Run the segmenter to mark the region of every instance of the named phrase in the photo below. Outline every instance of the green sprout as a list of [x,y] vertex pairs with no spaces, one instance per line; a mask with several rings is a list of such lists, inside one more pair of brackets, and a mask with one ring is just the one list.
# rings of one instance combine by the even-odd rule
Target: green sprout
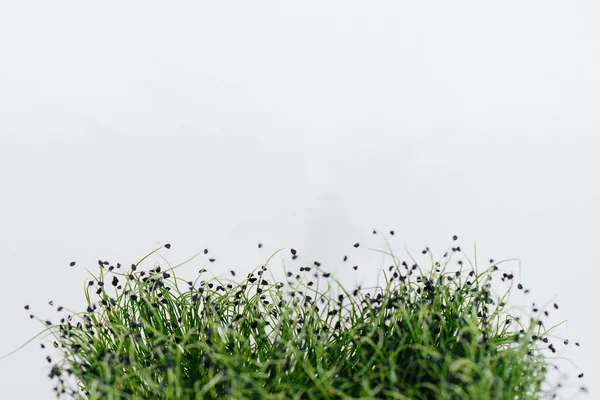
[[[370,292],[360,286],[347,290],[317,262],[302,266],[295,274],[284,267],[285,283],[264,277],[269,262],[281,249],[239,283],[232,279],[199,280],[207,270],[203,267],[194,281],[178,278],[174,270],[195,258],[163,270],[159,264],[145,272],[138,267],[149,256],[170,244],[155,249],[127,270],[99,260],[100,272],[84,283],[87,311],[70,313],[57,324],[37,318],[47,328],[42,333],[52,334],[54,348],[60,348],[63,358],[50,367],[49,378],[57,380],[56,395],[80,399],[506,399],[552,398],[568,386],[561,382],[549,383],[547,377],[552,367],[550,353],[557,352],[548,335],[557,325],[546,329],[541,311],[526,322],[505,310],[514,281],[514,274],[501,271],[499,265],[510,260],[493,262],[481,273],[470,261],[471,269],[447,270],[453,254],[462,250],[456,246],[435,263],[430,253],[433,268],[425,273],[411,255],[412,262],[401,261],[391,253],[375,250],[393,257],[394,264],[383,270],[385,285]],[[492,295],[491,280],[497,278],[511,284],[502,297]],[[294,261],[298,251],[290,249]],[[99,300],[92,301],[92,290]]]

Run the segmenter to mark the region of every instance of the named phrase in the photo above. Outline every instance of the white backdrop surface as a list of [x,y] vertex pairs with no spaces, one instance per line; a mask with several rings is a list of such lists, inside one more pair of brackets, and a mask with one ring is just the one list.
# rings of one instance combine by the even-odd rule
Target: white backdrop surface
[[[600,52],[599,3],[591,1],[472,2],[306,1],[298,2],[73,2],[60,1],[0,2],[0,227],[2,328],[0,332],[0,356],[15,349],[42,329],[22,307],[28,303],[36,315],[54,317],[49,301],[76,309],[84,304],[83,283],[100,258],[128,265],[164,243],[173,245],[160,253],[172,263],[180,263],[206,247],[211,252],[189,263],[192,276],[212,256],[218,260],[208,267],[216,274],[254,269],[280,247],[287,267],[292,246],[300,252],[294,268],[318,259],[348,284],[375,279],[382,257],[354,243],[384,250],[384,240],[370,231],[385,232],[395,254],[407,260],[406,248],[426,265],[430,257],[420,255],[426,245],[439,260],[457,234],[464,253],[472,259],[476,241],[478,260],[521,258],[521,281],[532,291],[522,304],[556,299],[561,307],[556,319],[570,321],[561,333],[582,343],[563,354],[578,366],[567,365],[573,383],[586,385],[593,399],[598,393],[597,299],[600,192],[597,175],[600,170]],[[44,352],[36,341],[0,363],[0,399],[54,399]],[[277,256],[271,265],[274,270],[283,263]]]

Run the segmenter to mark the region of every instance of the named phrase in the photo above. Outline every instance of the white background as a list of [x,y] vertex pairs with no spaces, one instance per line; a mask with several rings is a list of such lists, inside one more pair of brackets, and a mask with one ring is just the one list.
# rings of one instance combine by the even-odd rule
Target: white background
[[[579,368],[566,363],[571,383],[588,386],[590,399],[598,394],[597,298],[599,221],[600,121],[600,6],[594,1],[414,2],[303,1],[299,2],[124,2],[0,1],[0,250],[2,254],[0,356],[20,346],[43,328],[23,307],[27,303],[40,318],[60,319],[48,301],[83,311],[85,268],[96,273],[98,258],[129,265],[168,241],[173,249],[160,251],[174,266],[207,247],[210,252],[190,262],[190,278],[204,265],[219,276],[231,269],[248,272],[284,246],[271,269],[290,268],[290,246],[299,250],[294,269],[317,260],[350,284],[375,278],[382,258],[365,246],[384,250],[384,237],[370,234],[373,228],[386,233],[395,255],[408,261],[405,248],[426,266],[431,261],[420,253],[427,245],[438,260],[450,245],[459,245],[472,260],[476,241],[478,263],[520,257],[520,281],[532,291],[521,303],[557,301],[561,307],[555,321],[569,320],[561,335],[581,342],[581,348],[554,345]],[[0,399],[53,399],[48,364],[37,340],[0,363]],[[517,261],[503,266],[518,273]]]

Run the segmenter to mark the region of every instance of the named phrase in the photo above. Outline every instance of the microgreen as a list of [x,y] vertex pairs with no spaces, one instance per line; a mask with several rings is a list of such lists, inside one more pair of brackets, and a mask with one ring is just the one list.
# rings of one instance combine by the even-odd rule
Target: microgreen
[[[317,261],[301,266],[296,274],[283,268],[285,284],[266,277],[267,265],[282,248],[240,282],[229,279],[200,280],[208,270],[202,267],[194,281],[178,277],[175,270],[201,253],[176,266],[142,269],[140,264],[162,246],[129,267],[111,267],[107,261],[98,260],[99,271],[84,283],[87,311],[70,313],[57,324],[36,317],[53,337],[53,347],[61,349],[62,359],[54,363],[49,355],[50,379],[57,380],[56,397],[103,399],[345,399],[365,398],[408,399],[526,399],[551,398],[570,385],[548,379],[556,346],[568,346],[569,340],[548,341],[557,325],[547,328],[543,322],[549,311],[535,307],[527,323],[507,309],[508,295],[515,285],[515,273],[501,270],[500,265],[510,260],[491,262],[483,272],[476,265],[467,270],[459,260],[457,270],[447,270],[454,253],[461,252],[459,245],[435,262],[428,247],[421,253],[430,255],[432,266],[428,273],[413,259],[408,263],[387,252],[395,262],[383,271],[385,286],[345,289],[333,273]],[[509,286],[503,296],[494,296],[491,281],[496,277]],[[292,261],[298,258],[298,250],[291,248]],[[516,285],[518,291],[527,291],[520,282]],[[236,272],[228,269],[228,276],[235,278]],[[68,379],[74,379],[76,387],[69,386]]]

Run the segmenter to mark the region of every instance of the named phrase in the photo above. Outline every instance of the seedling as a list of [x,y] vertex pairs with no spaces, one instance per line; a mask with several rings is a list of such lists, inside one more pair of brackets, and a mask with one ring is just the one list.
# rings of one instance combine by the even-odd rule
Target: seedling
[[[400,262],[391,252],[394,264],[383,270],[385,285],[370,292],[358,285],[346,291],[332,272],[316,261],[295,274],[283,267],[285,283],[272,281],[264,276],[271,258],[285,249],[280,249],[240,283],[216,278],[211,281],[199,280],[207,270],[202,267],[194,281],[177,277],[175,269],[199,256],[163,271],[159,265],[145,272],[139,264],[163,247],[154,250],[128,269],[104,268],[110,263],[99,260],[99,273],[83,285],[88,306],[86,312],[71,312],[57,324],[34,317],[49,327],[40,333],[52,333],[54,347],[62,350],[62,360],[47,359],[50,366],[49,378],[58,381],[54,390],[58,396],[80,399],[384,399],[526,399],[551,398],[569,386],[561,381],[549,382],[547,377],[556,348],[568,345],[568,339],[549,344],[549,333],[559,325],[547,328],[540,318],[531,317],[528,325],[505,309],[515,275],[500,270],[499,265],[510,260],[493,262],[482,273],[470,262],[472,270],[465,271],[461,260],[456,271],[446,271],[454,253],[462,251],[456,246],[435,263],[428,247],[424,251],[432,260],[431,272],[424,272],[415,260]],[[490,280],[501,273],[503,283],[511,285],[502,297],[493,297]],[[291,248],[292,261],[297,259],[298,251]],[[89,291],[94,291],[99,300],[93,301]],[[344,266],[344,273],[357,268]],[[233,269],[226,275],[237,276]]]

